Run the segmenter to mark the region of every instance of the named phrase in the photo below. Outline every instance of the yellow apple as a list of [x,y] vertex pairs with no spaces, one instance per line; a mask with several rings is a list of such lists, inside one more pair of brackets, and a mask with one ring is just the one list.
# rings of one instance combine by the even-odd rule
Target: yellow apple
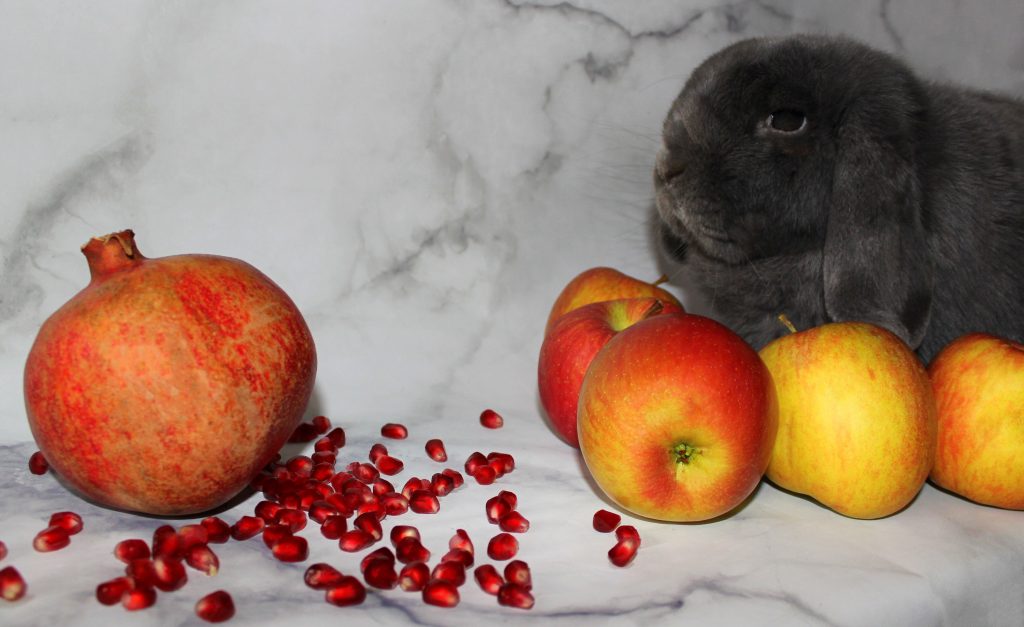
[[988,334],[976,333],[964,336],[947,345],[934,359],[928,368],[938,408],[938,440],[936,460],[930,478],[937,485],[979,503],[1010,509],[1024,510],[1024,345]]
[[563,289],[557,298],[549,314],[545,331],[546,335],[560,317],[571,311],[591,303],[622,299],[643,298],[656,298],[662,301],[683,308],[675,296],[658,286],[662,280],[651,283],[645,282],[608,267],[596,267],[587,270],[573,278]]
[[856,322],[837,322],[780,337],[763,348],[760,353],[775,382],[779,403],[779,428],[766,476],[775,484],[787,490],[810,496],[838,513],[855,518],[874,519],[896,513],[910,503],[925,483],[934,458],[937,424],[935,403],[926,371],[914,353],[897,336],[877,326]]

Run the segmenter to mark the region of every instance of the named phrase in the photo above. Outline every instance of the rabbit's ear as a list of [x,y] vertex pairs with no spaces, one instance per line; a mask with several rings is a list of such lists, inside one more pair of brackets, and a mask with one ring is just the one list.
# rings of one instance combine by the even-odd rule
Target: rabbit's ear
[[[927,238],[922,222],[920,183],[916,165],[914,111],[906,111],[905,101],[862,99],[847,109],[839,127],[836,161],[823,257],[824,298],[829,319],[836,321],[858,320],[878,324],[897,334],[912,348],[920,346],[929,322],[934,276]],[[876,103],[874,107],[864,105],[865,100]]]

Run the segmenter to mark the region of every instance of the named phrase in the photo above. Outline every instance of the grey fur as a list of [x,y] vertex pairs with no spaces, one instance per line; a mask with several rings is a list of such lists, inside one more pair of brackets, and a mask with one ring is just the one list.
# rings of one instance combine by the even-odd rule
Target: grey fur
[[[666,117],[654,178],[661,239],[668,255],[686,263],[719,317],[758,348],[786,331],[775,318],[783,312],[803,329],[832,321],[861,320],[879,324],[897,334],[928,361],[948,342],[967,332],[982,331],[1024,342],[1024,102],[1013,98],[922,81],[899,59],[850,40],[810,36],[744,40],[713,55],[694,71]],[[769,128],[768,115],[781,109],[806,112],[807,125],[796,133],[780,133]]]

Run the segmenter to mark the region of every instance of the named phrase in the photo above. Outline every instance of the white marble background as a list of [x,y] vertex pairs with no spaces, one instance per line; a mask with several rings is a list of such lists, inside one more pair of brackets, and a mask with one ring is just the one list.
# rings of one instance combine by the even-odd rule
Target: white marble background
[[[302,308],[317,340],[320,366],[311,413],[327,413],[365,450],[380,422],[394,419],[447,438],[455,461],[476,449],[513,451],[521,465],[508,483],[530,507],[534,528],[522,543],[538,584],[535,620],[621,624],[675,621],[843,624],[1019,624],[1024,608],[1024,545],[1020,514],[978,507],[929,488],[909,510],[884,521],[857,523],[765,486],[741,513],[720,523],[684,527],[640,522],[646,545],[634,566],[615,573],[603,557],[608,539],[585,529],[601,503],[572,452],[550,434],[535,403],[535,362],[549,305],[566,280],[588,266],[609,265],[651,280],[660,273],[646,230],[651,171],[662,117],[689,71],[713,50],[746,36],[804,31],[845,33],[905,56],[926,76],[1024,94],[1024,7],[1018,0],[883,0],[864,2],[797,0],[536,0],[483,0],[279,2],[0,0],[0,385],[0,537],[30,583],[30,598],[0,609],[0,624],[186,623],[198,591],[165,596],[154,611],[132,616],[92,601],[93,585],[111,574],[113,541],[154,523],[88,506],[65,493],[52,477],[30,477],[23,464],[32,448],[20,394],[23,362],[40,322],[88,281],[79,247],[88,237],[131,227],[147,257],[198,251],[244,258],[277,281]],[[222,585],[232,587],[240,609],[236,622],[271,624],[299,612],[335,618],[339,610],[314,601],[263,552],[238,550],[235,575],[225,563]],[[461,608],[447,614],[395,593],[376,596],[346,620],[473,624],[520,619],[469,584]],[[59,554],[39,555],[26,548],[47,512],[71,508],[87,514],[88,532]],[[448,510],[433,531],[439,538],[482,517],[479,506],[489,494],[477,486]],[[466,427],[488,405],[503,411],[509,423],[505,431],[487,433]],[[703,311],[695,296],[675,286],[691,309]]]

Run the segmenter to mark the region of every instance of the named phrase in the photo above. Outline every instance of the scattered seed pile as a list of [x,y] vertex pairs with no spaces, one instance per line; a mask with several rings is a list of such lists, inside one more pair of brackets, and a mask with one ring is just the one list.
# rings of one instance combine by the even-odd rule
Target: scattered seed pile
[[[261,538],[273,557],[284,562],[303,562],[309,555],[308,540],[299,534],[312,520],[324,538],[337,542],[340,550],[355,554],[385,540],[382,521],[409,513],[434,514],[440,510],[440,500],[464,485],[464,474],[448,467],[428,478],[410,477],[399,491],[387,478],[402,473],[404,462],[391,455],[383,442],[372,445],[366,462],[354,461],[337,470],[339,452],[346,444],[345,432],[323,415],[297,427],[289,442],[307,443],[315,440],[313,453],[282,460],[280,455],[255,477],[251,486],[264,497],[254,506],[253,515],[243,515],[231,525],[215,515],[177,528],[164,524],[155,530],[151,542],[136,538],[119,541],[113,555],[125,565],[124,574],[96,586],[96,600],[105,605],[121,604],[127,610],[141,610],[156,604],[158,593],[179,590],[188,582],[186,566],[212,577],[221,565],[211,545]],[[516,557],[520,546],[514,534],[527,533],[531,522],[517,509],[518,497],[504,489],[485,503],[485,515],[501,530],[487,541],[486,556],[496,562],[506,562],[501,572],[494,563],[476,565],[475,545],[466,531],[459,528],[449,541],[447,551],[431,565],[432,552],[423,544],[416,526],[395,524],[387,535],[390,543],[367,553],[360,563],[361,580],[326,563],[313,563],[303,574],[306,586],[324,593],[325,602],[339,606],[359,605],[366,599],[366,587],[420,593],[425,603],[441,607],[456,607],[470,568],[479,588],[507,607],[526,609],[534,607],[530,566]],[[599,532],[616,532],[617,542],[609,552],[610,563],[622,567],[632,562],[641,541],[635,526],[619,525],[620,515],[601,509],[594,515],[593,526]],[[60,550],[84,527],[81,517],[72,512],[57,512],[33,540],[33,547],[40,552]],[[466,460],[462,469],[479,485],[490,485],[516,468],[512,454],[474,452]],[[230,593],[220,589],[198,600],[195,614],[208,622],[225,622],[236,613]],[[0,597],[13,602],[25,596],[26,584],[13,565],[0,569]],[[449,460],[441,439],[429,439],[424,446],[428,458],[441,464]],[[407,439],[409,430],[402,424],[387,423],[379,431],[384,438]],[[491,429],[502,428],[503,417],[489,408],[480,415],[480,424]],[[33,474],[45,474],[49,465],[39,451],[28,460]],[[7,555],[6,546],[0,541],[0,561]]]

